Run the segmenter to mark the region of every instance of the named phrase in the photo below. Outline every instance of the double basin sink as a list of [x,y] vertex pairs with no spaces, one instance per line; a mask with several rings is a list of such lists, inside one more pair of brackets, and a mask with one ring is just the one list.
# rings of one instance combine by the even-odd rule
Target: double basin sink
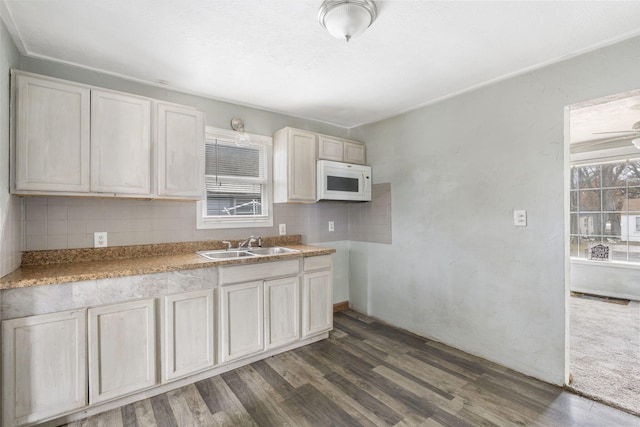
[[256,248],[237,249],[202,251],[198,251],[197,254],[205,258],[212,260],[235,259],[250,257],[254,257],[286,254],[297,253],[301,251],[282,247],[258,247]]

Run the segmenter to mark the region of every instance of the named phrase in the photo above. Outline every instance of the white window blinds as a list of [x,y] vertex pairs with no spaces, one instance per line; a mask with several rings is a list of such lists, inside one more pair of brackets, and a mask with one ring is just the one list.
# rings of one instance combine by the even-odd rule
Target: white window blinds
[[221,138],[207,139],[205,148],[206,158],[205,172],[206,186],[206,201],[205,216],[209,217],[224,216],[262,216],[267,214],[266,197],[268,181],[267,172],[267,148],[265,144]]

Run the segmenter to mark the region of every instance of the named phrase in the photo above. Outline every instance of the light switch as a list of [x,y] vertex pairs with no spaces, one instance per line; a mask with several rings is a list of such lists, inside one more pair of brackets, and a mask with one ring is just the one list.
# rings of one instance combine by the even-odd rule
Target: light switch
[[329,232],[333,232],[335,230],[334,221],[329,221],[328,224],[328,230]]
[[286,224],[279,224],[279,235],[286,235]]
[[514,225],[518,227],[526,227],[527,225],[527,214],[526,210],[514,210]]

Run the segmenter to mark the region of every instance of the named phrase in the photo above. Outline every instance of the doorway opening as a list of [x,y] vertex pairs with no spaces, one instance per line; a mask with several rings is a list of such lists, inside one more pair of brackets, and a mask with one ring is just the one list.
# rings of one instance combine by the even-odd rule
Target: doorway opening
[[640,89],[569,106],[567,110],[570,159],[568,167],[569,232],[566,237],[570,255],[568,281],[570,290],[567,297],[569,387],[577,392],[636,414],[640,416]]

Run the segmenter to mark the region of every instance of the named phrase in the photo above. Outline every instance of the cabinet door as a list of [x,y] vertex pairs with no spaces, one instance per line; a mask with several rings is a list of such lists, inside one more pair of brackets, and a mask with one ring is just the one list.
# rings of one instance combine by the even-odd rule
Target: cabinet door
[[266,310],[265,339],[267,349],[293,342],[299,339],[299,325],[298,321],[299,317],[299,277],[295,277],[264,281],[265,309]]
[[347,141],[344,141],[344,162],[348,163],[361,164],[366,164],[366,153],[365,146],[366,145]]
[[339,139],[326,136],[320,135],[318,144],[318,158],[321,159],[336,161],[343,161],[343,141]]
[[91,95],[91,191],[96,192],[131,194],[151,196],[151,141],[150,136],[151,114],[150,100],[122,94],[92,90]]
[[288,149],[289,162],[288,179],[288,185],[289,199],[293,201],[303,201],[312,202],[316,201],[316,134],[305,132],[295,129],[291,129],[289,134]]
[[81,408],[87,404],[86,358],[86,310],[76,310],[2,321],[3,357],[3,413],[5,426],[11,426],[37,422],[72,410]]
[[162,369],[163,381],[175,379],[214,366],[214,318],[213,289],[197,291],[168,296],[164,297],[163,341],[162,345],[163,349]]
[[16,114],[15,119],[15,189],[18,194],[20,190],[54,192],[89,192],[90,132],[89,106],[90,94],[89,89],[59,82],[22,75],[15,75]]
[[203,113],[187,107],[158,103],[157,108],[157,165],[158,181],[157,194],[161,196],[201,200],[203,196],[204,176],[204,124]]
[[221,315],[220,338],[221,361],[226,362],[263,351],[264,347],[264,325],[263,316],[264,312],[263,299],[263,287],[262,280],[235,285],[220,287],[220,311]]
[[332,270],[324,270],[316,272],[304,274],[303,294],[302,299],[303,303],[302,316],[302,336],[305,337],[330,330],[332,329],[333,321]]
[[153,299],[142,300],[93,308],[88,309],[89,363],[89,390],[90,404],[115,398],[156,385],[155,342],[155,312]]

